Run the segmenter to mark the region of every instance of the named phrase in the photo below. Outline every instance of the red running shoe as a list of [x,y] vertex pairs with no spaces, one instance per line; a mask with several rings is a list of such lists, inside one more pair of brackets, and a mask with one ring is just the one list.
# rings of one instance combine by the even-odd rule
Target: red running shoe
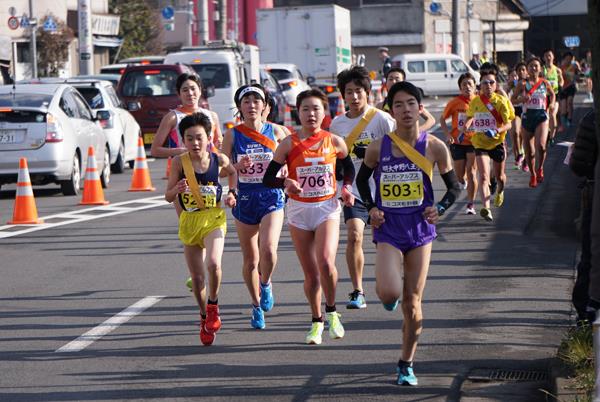
[[205,324],[206,330],[211,333],[217,332],[221,327],[221,321],[219,316],[219,312],[218,305],[214,304],[207,304],[207,316]]
[[538,183],[542,183],[544,180],[544,175],[543,168],[540,167],[536,172],[537,180]]
[[215,332],[211,333],[206,330],[206,320],[202,319],[201,318],[200,327],[200,340],[203,345],[207,346],[212,345],[215,339],[216,336]]
[[537,187],[538,181],[537,183],[536,175],[533,174],[530,176],[529,187],[533,188]]

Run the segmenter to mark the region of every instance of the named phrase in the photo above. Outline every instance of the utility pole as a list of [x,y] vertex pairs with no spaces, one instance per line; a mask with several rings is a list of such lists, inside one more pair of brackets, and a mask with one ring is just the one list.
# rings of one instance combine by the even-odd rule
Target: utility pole
[[198,30],[199,44],[202,45],[206,44],[209,40],[209,36],[208,1],[210,0],[198,0]]
[[459,13],[459,0],[452,0],[452,54],[459,54],[459,22],[460,18]]
[[[37,57],[36,34],[36,30],[37,22],[33,24],[30,24],[31,28],[31,33],[30,48],[32,64],[32,78],[38,78],[37,61]],[[29,19],[34,19],[33,12],[33,0],[29,0]],[[16,80],[16,75],[15,78]]]
[[94,73],[93,68],[93,51],[91,25],[91,0],[78,0],[78,28],[79,50],[79,75],[89,75]]
[[234,0],[234,18],[233,23],[234,39],[237,43],[239,40],[239,15],[238,4],[238,0]]
[[218,40],[223,40],[227,39],[227,0],[218,0],[219,17],[219,21],[216,27],[216,35]]

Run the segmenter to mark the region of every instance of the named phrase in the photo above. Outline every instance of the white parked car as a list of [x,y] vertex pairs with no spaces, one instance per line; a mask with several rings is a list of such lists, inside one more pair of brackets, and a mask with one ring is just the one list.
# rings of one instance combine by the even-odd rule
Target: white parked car
[[303,91],[311,89],[311,87],[307,82],[300,70],[295,64],[287,63],[271,63],[267,64],[260,64],[261,68],[265,68],[269,72],[277,79],[282,88],[284,95],[289,106],[295,109],[297,95]]
[[406,74],[406,80],[411,82],[422,90],[424,95],[456,95],[459,91],[458,80],[461,75],[468,72],[472,74],[478,84],[480,76],[479,73],[475,71],[459,56],[454,54],[416,53],[398,55],[392,58],[392,66],[402,68]]
[[80,92],[96,115],[101,126],[107,135],[109,145],[111,169],[115,173],[123,173],[126,162],[132,168],[137,154],[138,137],[142,135],[140,126],[130,112],[125,109],[123,104],[117,95],[110,81],[80,79],[76,77],[66,81]]
[[0,185],[17,182],[19,162],[20,157],[27,158],[31,182],[35,185],[54,183],[60,184],[64,195],[79,195],[89,147],[93,145],[103,188],[108,185],[110,178],[109,146],[106,135],[82,95],[72,86],[65,84],[18,84],[14,89],[12,85],[0,86]]

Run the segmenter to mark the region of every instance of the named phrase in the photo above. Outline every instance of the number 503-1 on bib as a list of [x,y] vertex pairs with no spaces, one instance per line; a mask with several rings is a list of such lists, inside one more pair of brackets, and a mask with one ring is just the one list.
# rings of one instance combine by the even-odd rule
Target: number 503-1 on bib
[[395,208],[414,207],[422,205],[424,199],[423,184],[423,175],[421,171],[408,172],[382,173],[380,180],[380,190],[382,207]]

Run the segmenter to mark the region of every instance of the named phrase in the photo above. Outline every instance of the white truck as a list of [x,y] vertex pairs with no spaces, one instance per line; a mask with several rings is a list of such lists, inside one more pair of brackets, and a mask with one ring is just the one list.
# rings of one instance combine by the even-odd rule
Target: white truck
[[260,63],[292,63],[297,65],[304,75],[310,77],[308,81],[335,81],[336,74],[352,65],[350,11],[337,5],[318,6],[286,7],[257,10],[257,38],[260,54]]

